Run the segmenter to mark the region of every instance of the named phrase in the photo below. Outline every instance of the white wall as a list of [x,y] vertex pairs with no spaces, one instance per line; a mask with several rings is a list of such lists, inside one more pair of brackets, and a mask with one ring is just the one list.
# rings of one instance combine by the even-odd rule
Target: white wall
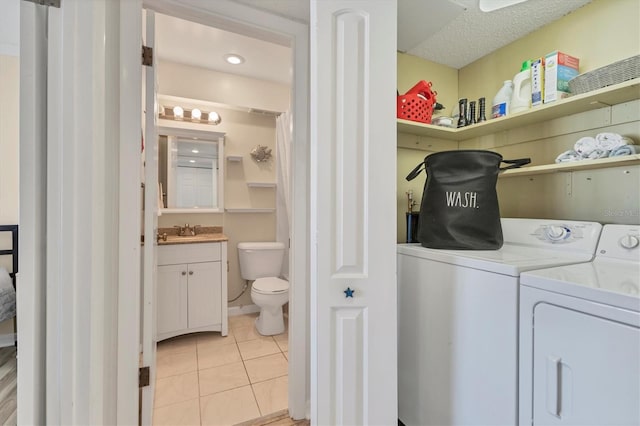
[[[242,162],[231,162],[224,159],[225,175],[224,208],[275,208],[276,188],[249,188],[246,182],[276,182],[275,116],[247,113],[239,109],[216,107],[215,111],[221,115],[223,121],[219,126],[200,125],[198,129],[225,132],[225,155],[243,156]],[[284,111],[288,109],[290,91],[288,86],[203,69],[184,65],[161,61],[158,70],[159,92],[162,100],[165,95],[181,98],[191,98],[182,106],[206,108],[199,105],[198,101],[274,111]],[[245,281],[240,276],[236,243],[246,241],[276,241],[276,213],[226,213],[221,214],[163,214],[159,219],[159,227],[170,227],[187,223],[208,226],[223,226],[224,232],[229,238],[228,247],[229,272],[228,277],[228,294],[230,299],[240,294]],[[264,163],[257,163],[251,159],[250,150],[259,144],[272,148],[272,160]],[[246,291],[243,296],[228,306],[239,306],[251,304],[250,292]]]
[[289,109],[289,86],[268,81],[258,80],[181,64],[165,61],[159,61],[158,74],[158,93],[165,95],[195,99],[240,107],[260,109],[281,112]]

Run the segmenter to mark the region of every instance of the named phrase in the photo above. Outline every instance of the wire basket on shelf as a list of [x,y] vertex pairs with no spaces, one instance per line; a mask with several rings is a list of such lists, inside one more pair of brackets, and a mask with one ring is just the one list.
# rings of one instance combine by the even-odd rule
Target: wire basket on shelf
[[422,80],[415,85],[403,95],[397,96],[397,118],[424,123],[430,124],[436,99],[437,92],[431,90],[432,83]]
[[640,77],[640,54],[632,57],[622,60],[613,63],[585,73],[575,77],[569,81],[569,88],[572,95],[585,93],[605,87],[617,84]]

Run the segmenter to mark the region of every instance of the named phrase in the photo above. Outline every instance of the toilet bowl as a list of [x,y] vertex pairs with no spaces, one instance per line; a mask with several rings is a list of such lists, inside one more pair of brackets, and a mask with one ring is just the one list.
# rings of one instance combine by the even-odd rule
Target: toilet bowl
[[257,331],[262,335],[275,335],[283,333],[285,330],[282,307],[289,299],[289,285],[288,281],[274,277],[267,277],[255,280],[252,286],[251,293],[251,299],[260,309],[260,314],[255,323]]
[[289,291],[289,282],[279,277],[281,272],[285,249],[284,244],[273,242],[245,242],[238,244],[239,261],[242,279],[253,280],[251,291],[251,299],[260,309],[260,314],[255,323],[257,331],[262,335],[272,335],[284,333],[285,329],[282,310],[282,306],[288,301]]

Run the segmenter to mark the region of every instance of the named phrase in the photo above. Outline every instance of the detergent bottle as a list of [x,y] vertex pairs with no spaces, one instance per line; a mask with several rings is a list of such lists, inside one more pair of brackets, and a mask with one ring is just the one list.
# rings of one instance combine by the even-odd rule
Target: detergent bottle
[[523,62],[521,70],[518,74],[516,74],[513,80],[514,87],[510,107],[510,113],[515,113],[528,110],[531,106],[532,85],[531,74],[531,61],[529,60]]
[[500,117],[505,116],[509,114],[510,108],[509,108],[513,91],[513,84],[511,80],[506,80],[501,88],[493,99],[492,108],[492,118],[496,118]]

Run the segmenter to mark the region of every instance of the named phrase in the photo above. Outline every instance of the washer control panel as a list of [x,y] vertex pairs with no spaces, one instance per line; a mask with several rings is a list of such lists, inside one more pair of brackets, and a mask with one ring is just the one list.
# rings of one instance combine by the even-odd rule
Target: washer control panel
[[640,263],[640,225],[605,225],[603,229],[599,244],[596,252],[596,256],[625,260],[636,261]]
[[582,230],[579,226],[563,223],[552,223],[548,224],[544,224],[540,226],[535,230],[534,235],[536,235],[539,240],[555,244],[562,243],[570,243],[577,239],[581,239],[583,236]]
[[602,229],[602,225],[596,222],[589,222],[553,219],[536,219],[502,218],[501,222],[505,244],[513,244],[530,247],[556,250],[593,255],[595,252]]

